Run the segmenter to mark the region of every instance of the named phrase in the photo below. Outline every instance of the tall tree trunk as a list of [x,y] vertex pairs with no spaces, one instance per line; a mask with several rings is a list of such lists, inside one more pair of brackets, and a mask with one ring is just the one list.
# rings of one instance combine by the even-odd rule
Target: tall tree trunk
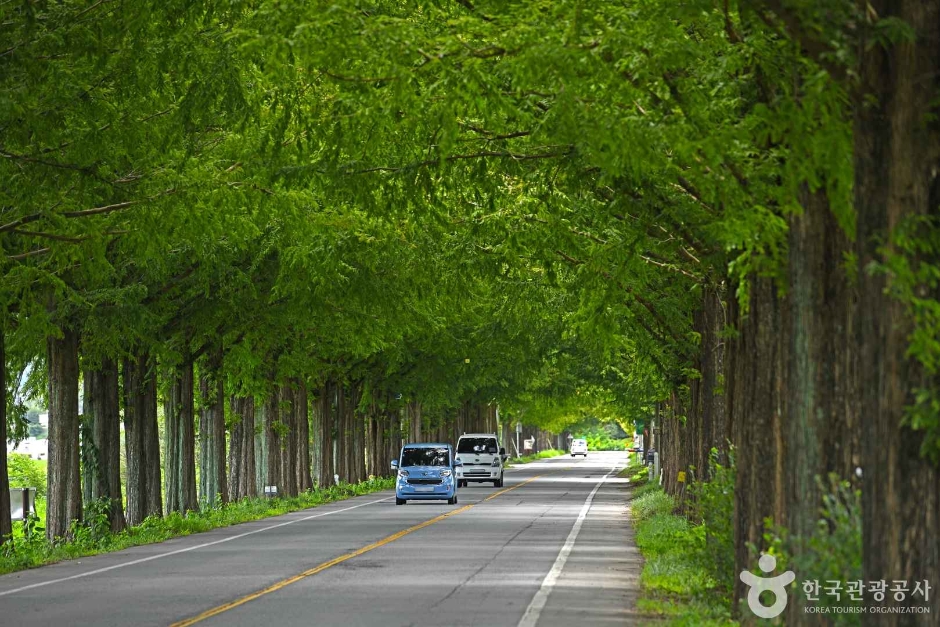
[[254,436],[255,414],[253,397],[245,397],[233,396],[230,401],[232,415],[229,454],[229,475],[228,484],[230,501],[236,501],[256,494],[255,485],[255,459]]
[[[940,543],[936,540],[940,519],[940,476],[936,465],[921,455],[924,433],[912,430],[904,421],[906,409],[915,403],[916,389],[938,390],[938,379],[908,354],[914,326],[906,304],[893,297],[892,282],[905,280],[888,272],[868,272],[871,264],[882,264],[893,255],[904,255],[893,240],[899,228],[913,228],[914,237],[922,236],[925,228],[936,229],[940,211],[940,132],[936,120],[936,96],[940,87],[940,4],[934,0],[872,1],[868,8],[881,19],[898,18],[916,30],[916,39],[890,43],[864,40],[859,48],[861,83],[855,109],[855,196],[860,292],[858,314],[859,320],[862,457],[863,479],[863,580],[940,581]],[[879,625],[934,625],[940,612],[940,595],[931,594],[929,603],[910,594],[900,605],[930,605],[930,614],[882,615]],[[926,282],[910,287],[917,298],[940,298],[937,288]],[[938,259],[923,257],[911,260],[912,268],[922,261],[937,266]],[[907,221],[920,217],[933,221],[915,226]]]
[[49,539],[68,536],[72,520],[82,520],[82,498],[80,478],[79,455],[78,381],[79,377],[78,350],[78,333],[70,328],[65,328],[61,339],[50,337],[47,341],[47,350],[49,389],[49,424],[48,445],[46,534]]
[[200,388],[202,400],[202,408],[200,412],[200,499],[203,507],[211,507],[220,502],[225,503],[228,499],[226,468],[226,452],[224,409],[225,404],[224,386],[221,374],[222,356],[221,350],[217,349],[210,358],[206,370],[200,377]]
[[114,359],[105,358],[98,369],[86,369],[84,376],[84,417],[91,427],[88,431],[91,435],[89,447],[93,452],[93,464],[86,464],[83,480],[88,484],[86,498],[92,500],[106,498],[110,502],[108,517],[111,531],[117,533],[126,527],[126,521],[124,516],[120,466],[120,394],[118,364]]
[[3,440],[0,452],[0,546],[12,535],[12,523],[10,509],[9,477],[7,468],[6,435],[7,424],[6,419],[6,387],[5,334],[6,330],[4,317],[0,317],[0,428],[2,428]]
[[333,423],[332,400],[334,393],[334,384],[328,379],[323,386],[320,397],[320,426],[321,434],[319,487],[324,488],[333,485]]
[[194,373],[192,360],[187,357],[180,366],[176,368],[170,381],[165,404],[165,473],[166,512],[198,510],[198,502],[196,486],[195,453]]
[[157,402],[155,369],[149,355],[145,352],[124,360],[125,444],[127,467],[127,523],[132,526],[140,523],[149,515],[162,515],[162,506],[159,441],[157,421]]
[[279,403],[278,388],[272,385],[269,397],[264,406],[264,427],[265,477],[264,486],[277,486],[279,494],[283,489],[280,473],[281,469],[281,440],[278,429],[280,428]]
[[313,487],[311,472],[310,439],[309,412],[309,403],[306,382],[300,378],[295,381],[295,401],[294,405],[295,415],[295,424],[297,428],[297,488],[300,493],[309,490]]
[[279,407],[281,423],[286,427],[285,434],[281,443],[281,479],[283,486],[283,494],[293,497],[298,494],[297,485],[297,426],[295,420],[294,401],[294,390],[290,381],[280,386],[279,393]]
[[[826,196],[822,191],[814,193],[805,190],[802,194],[803,213],[790,217],[788,274],[790,287],[787,299],[790,307],[788,382],[787,451],[785,458],[787,528],[791,538],[791,550],[796,556],[813,551],[806,543],[817,527],[822,498],[816,479],[835,472],[842,480],[851,477],[858,462],[856,359],[853,324],[854,290],[842,263],[851,244],[830,210]],[[802,596],[798,594],[786,617],[787,624],[817,624],[817,618],[802,611]]]
[[362,415],[359,408],[363,392],[363,384],[360,380],[353,384],[350,390],[350,402],[348,407],[350,436],[349,441],[349,469],[350,475],[349,480],[352,484],[363,480],[362,457],[363,442],[362,433]]
[[349,480],[348,448],[349,448],[348,437],[348,430],[349,420],[347,408],[347,390],[345,384],[340,381],[336,387],[337,400],[336,405],[337,429],[336,443],[337,473],[341,481],[345,482]]
[[[727,399],[736,429],[734,442],[738,452],[735,494],[735,572],[753,568],[757,558],[749,548],[765,549],[764,522],[768,517],[778,525],[785,521],[784,465],[786,440],[782,423],[787,411],[788,395],[786,389],[787,340],[782,330],[788,329],[787,309],[771,278],[753,277],[751,284],[750,310],[745,320],[734,319],[741,333],[733,346],[731,378],[734,382],[733,398]],[[735,580],[735,599],[745,598],[747,591],[741,580]]]

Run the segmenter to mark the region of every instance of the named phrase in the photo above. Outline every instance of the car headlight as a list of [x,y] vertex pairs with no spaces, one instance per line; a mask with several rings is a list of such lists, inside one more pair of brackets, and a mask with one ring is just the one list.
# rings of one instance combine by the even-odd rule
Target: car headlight
[[404,470],[399,470],[398,472],[398,476],[402,478],[407,478],[409,475],[408,471]]
[[451,476],[452,472],[451,470],[447,469],[440,471],[440,476],[442,477],[446,477]]
[[500,466],[500,462],[499,458],[495,459],[494,459],[491,464],[492,467],[498,467]]

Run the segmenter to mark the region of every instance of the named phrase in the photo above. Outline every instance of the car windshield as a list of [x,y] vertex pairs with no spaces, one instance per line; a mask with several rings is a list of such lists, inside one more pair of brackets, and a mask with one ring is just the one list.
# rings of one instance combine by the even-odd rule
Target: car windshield
[[473,453],[480,454],[489,452],[489,449],[493,449],[494,453],[497,447],[497,443],[495,438],[478,437],[480,438],[461,438],[458,443],[457,453]]
[[403,450],[400,463],[401,467],[416,466],[450,466],[449,452],[447,448],[407,448]]

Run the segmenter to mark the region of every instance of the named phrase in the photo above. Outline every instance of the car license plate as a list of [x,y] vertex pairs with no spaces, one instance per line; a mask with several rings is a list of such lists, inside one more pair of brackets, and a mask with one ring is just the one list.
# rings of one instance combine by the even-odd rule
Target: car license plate
[[434,491],[434,487],[432,486],[420,486],[415,488],[416,492],[432,492]]

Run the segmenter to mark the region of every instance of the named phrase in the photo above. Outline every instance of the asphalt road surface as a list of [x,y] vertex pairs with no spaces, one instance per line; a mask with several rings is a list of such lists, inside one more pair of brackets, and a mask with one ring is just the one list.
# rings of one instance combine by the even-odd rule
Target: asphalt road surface
[[488,626],[619,625],[632,624],[641,562],[628,521],[627,482],[615,475],[626,463],[625,453],[590,453],[587,458],[560,457],[508,470],[503,489],[476,483],[458,491],[459,503],[415,502],[396,507],[393,492],[382,492],[286,515],[105,555],[81,559],[0,577],[0,622],[4,625],[106,625],[295,626],[326,625],[391,627],[400,626]]

